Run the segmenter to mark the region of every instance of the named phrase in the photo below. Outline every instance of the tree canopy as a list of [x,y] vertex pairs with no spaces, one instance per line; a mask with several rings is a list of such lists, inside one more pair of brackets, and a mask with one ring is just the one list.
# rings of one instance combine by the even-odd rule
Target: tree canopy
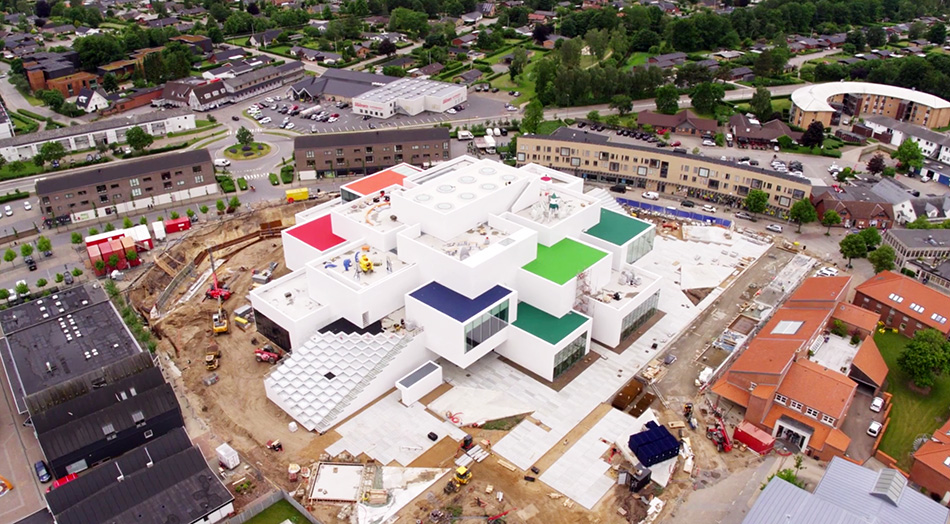
[[929,328],[918,331],[899,356],[897,360],[899,367],[910,376],[913,382],[919,387],[925,388],[933,385],[937,376],[945,372],[950,364],[950,342],[936,329]]
[[800,234],[802,225],[813,222],[818,221],[818,214],[814,206],[809,199],[805,198],[794,203],[791,208],[789,214],[790,218],[798,223],[798,231]]

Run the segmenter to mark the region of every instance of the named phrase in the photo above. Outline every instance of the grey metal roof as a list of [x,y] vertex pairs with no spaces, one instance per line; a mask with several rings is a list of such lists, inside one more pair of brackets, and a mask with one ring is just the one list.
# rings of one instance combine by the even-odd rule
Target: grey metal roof
[[356,146],[371,145],[398,142],[408,142],[429,140],[436,141],[449,139],[449,132],[447,128],[441,127],[428,128],[373,131],[354,133],[322,134],[298,136],[294,138],[294,150],[301,149]]
[[151,156],[129,161],[115,162],[98,167],[59,176],[42,178],[36,181],[36,188],[37,196],[87,186],[91,184],[126,179],[141,174],[186,167],[206,162],[211,163],[211,156],[207,149],[202,149],[191,151],[179,151],[169,154]]
[[172,109],[174,110],[156,111],[130,116],[124,118],[106,119],[90,123],[51,130],[47,130],[0,140],[0,148],[7,147],[12,147],[61,139],[79,135],[109,130],[117,128],[136,126],[141,124],[164,120],[170,118],[192,114],[191,109]]
[[887,234],[894,238],[902,244],[910,249],[930,249],[943,247],[950,249],[950,230],[942,229],[895,229],[888,230]]
[[[824,475],[815,488],[814,494],[817,499],[833,504],[858,517],[863,522],[886,524],[946,524],[950,515],[950,510],[916,490],[910,489],[897,489],[892,486],[893,474],[887,469],[876,472],[835,456],[830,463]],[[885,490],[890,496],[884,496],[874,491],[879,479],[885,486]],[[898,490],[897,497],[893,497]]]
[[908,187],[899,181],[892,178],[884,177],[871,187],[871,191],[880,197],[884,201],[893,204],[899,204],[907,201],[911,199],[911,195],[907,192]]
[[213,473],[197,447],[191,445],[183,429],[179,428],[168,434],[98,467],[48,494],[48,503],[52,509],[58,524],[150,524],[187,523],[198,521],[232,501],[233,497]]
[[56,385],[47,388],[28,396],[24,400],[28,411],[33,414],[42,412],[96,389],[118,382],[154,367],[153,354],[146,352],[141,352],[116,361]]
[[741,524],[869,524],[869,523],[833,504],[816,498],[811,494],[779,478],[773,478],[759,496],[755,504],[749,511]]
[[890,117],[875,115],[869,115],[864,117],[865,121],[878,124],[893,130],[900,131],[905,135],[914,137],[928,141],[938,145],[950,147],[950,138],[946,135],[932,131],[926,128],[906,122],[900,121]]
[[[171,412],[180,412],[180,408],[171,385],[165,383],[117,403],[114,396],[110,405],[75,420],[63,423],[48,431],[38,434],[38,439],[45,456],[51,461],[97,442],[105,440],[106,434],[104,428],[111,424],[114,433],[119,433],[136,425],[133,414],[140,411],[145,421],[152,420],[163,414]],[[101,395],[93,392],[74,401],[72,405],[81,407],[86,404],[96,407],[101,403]]]

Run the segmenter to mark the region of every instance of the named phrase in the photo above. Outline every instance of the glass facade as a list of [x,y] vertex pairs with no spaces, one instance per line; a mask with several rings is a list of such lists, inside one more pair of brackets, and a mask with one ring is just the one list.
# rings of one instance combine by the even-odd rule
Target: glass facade
[[659,290],[648,299],[640,305],[633,311],[623,318],[622,323],[621,340],[627,337],[651,318],[656,311],[659,297]]
[[562,349],[555,355],[554,366],[554,378],[556,378],[561,374],[567,370],[584,356],[586,347],[587,332],[584,332],[573,341]]
[[626,254],[626,262],[631,264],[638,260],[653,249],[656,229],[654,228],[650,228],[643,234],[634,240],[628,247]]
[[465,326],[465,352],[467,353],[495,334],[508,325],[509,302],[506,300],[469,322]]

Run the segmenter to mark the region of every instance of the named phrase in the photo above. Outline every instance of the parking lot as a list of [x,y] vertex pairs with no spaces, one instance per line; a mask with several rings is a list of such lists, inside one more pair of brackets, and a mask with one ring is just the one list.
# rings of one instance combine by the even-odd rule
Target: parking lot
[[[424,125],[432,125],[448,121],[458,124],[468,123],[473,124],[483,123],[489,120],[495,122],[499,119],[519,118],[519,111],[505,111],[506,99],[511,98],[506,93],[484,94],[476,94],[470,92],[468,101],[462,104],[463,109],[453,114],[424,112],[414,116],[398,115],[385,119],[373,117],[365,119],[363,115],[353,114],[351,106],[341,107],[342,103],[324,100],[315,102],[297,101],[282,95],[270,94],[255,101],[246,102],[242,110],[246,113],[251,104],[263,104],[261,111],[262,121],[258,121],[259,127],[266,129],[280,129],[284,121],[295,124],[291,130],[300,133],[332,133],[362,131]],[[330,115],[338,115],[334,122],[312,120],[309,115],[325,111]],[[290,109],[297,105],[300,115],[289,116]],[[288,109],[287,113],[280,112],[285,105]],[[270,122],[260,123],[270,117]],[[320,109],[312,109],[319,104]]]

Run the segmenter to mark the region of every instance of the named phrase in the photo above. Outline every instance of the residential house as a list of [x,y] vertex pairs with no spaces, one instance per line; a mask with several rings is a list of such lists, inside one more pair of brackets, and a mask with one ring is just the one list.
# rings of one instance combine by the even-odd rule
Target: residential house
[[936,498],[947,500],[950,495],[950,419],[934,432],[930,439],[923,443],[913,454],[913,461],[909,473],[909,480],[915,484],[922,487]]
[[62,35],[75,32],[75,27],[71,24],[50,25],[45,25],[41,28],[41,32],[54,35]]
[[428,78],[436,75],[446,68],[440,63],[436,62],[417,69],[416,72],[411,74],[411,76],[421,78]]
[[950,294],[950,245],[950,230],[940,229],[890,229],[883,234],[883,244],[891,246],[896,253],[895,264],[896,269],[909,269],[916,273],[916,278],[924,284]]
[[298,59],[312,61],[317,61],[323,57],[323,52],[305,47],[297,46],[291,47],[289,52]]
[[818,40],[825,42],[826,46],[834,49],[839,47],[845,43],[847,38],[847,33],[834,33],[836,34],[824,35],[820,35]]
[[[846,303],[851,277],[813,277],[805,280],[757,333],[739,355],[711,389],[719,398],[744,408],[746,421],[816,458],[826,460],[845,455],[851,440],[842,428],[858,388],[874,394],[883,386],[888,371],[871,334],[876,330],[876,318]],[[828,333],[836,319],[851,327],[860,340],[856,346],[850,343],[850,337],[840,337]]]
[[312,19],[308,21],[308,26],[317,28],[321,33],[325,33],[329,25],[329,21]]
[[371,26],[384,27],[388,26],[390,18],[387,16],[379,15],[375,15],[364,18],[364,22]]
[[656,129],[661,128],[666,129],[673,133],[689,135],[701,135],[705,133],[716,133],[718,130],[718,122],[714,119],[709,119],[699,118],[689,110],[685,110],[673,115],[669,115],[648,111],[641,112],[638,116],[637,122],[639,126],[650,125]]
[[475,69],[471,69],[455,77],[463,83],[468,84],[472,84],[482,76],[482,71]]
[[464,24],[468,24],[471,25],[477,23],[483,19],[483,14],[479,11],[476,11],[468,13],[462,14],[460,17]]
[[549,34],[546,38],[542,45],[547,49],[555,49],[557,42],[562,40],[566,40],[567,38],[561,35],[553,34]]
[[734,81],[743,81],[750,82],[754,80],[754,74],[752,69],[743,65],[742,67],[733,68],[730,72],[729,80]]
[[407,69],[414,64],[415,60],[411,57],[405,56],[401,56],[393,59],[378,66],[382,68],[391,67],[397,67],[403,69]]
[[90,113],[106,109],[109,105],[109,101],[104,92],[99,89],[94,90],[87,88],[80,90],[76,98],[75,103],[78,108],[83,109],[86,113]]
[[472,32],[457,37],[451,41],[453,46],[469,47],[475,44],[478,37],[477,32]]
[[185,34],[169,38],[173,41],[180,41],[188,45],[194,49],[198,55],[202,55],[213,52],[213,44],[210,38],[202,35],[193,35]]
[[529,13],[528,18],[529,23],[538,23],[545,24],[552,21],[556,18],[556,13],[549,11],[537,10],[532,13]]
[[285,30],[279,29],[273,29],[262,32],[264,33],[256,33],[251,36],[248,41],[250,45],[257,47],[265,47],[273,44],[279,36]]
[[353,45],[353,49],[354,53],[358,59],[362,60],[368,57],[373,53],[372,46],[372,42],[368,41],[364,41]]
[[687,58],[686,53],[680,52],[673,52],[675,53],[664,54],[653,56],[648,59],[647,63],[652,64],[671,63],[675,65],[682,65]]
[[234,60],[239,60],[245,58],[246,51],[241,48],[236,47],[234,48],[227,48],[211,54],[209,58],[209,62],[214,63],[222,63]]
[[167,17],[165,18],[161,18],[145,21],[143,24],[149,28],[158,28],[175,27],[181,22],[175,17]]
[[833,523],[918,524],[946,524],[950,510],[910,486],[903,473],[896,469],[886,467],[877,471],[862,466],[846,459],[835,457],[831,461],[822,477],[812,491],[807,491],[777,477],[767,483],[752,508],[748,510],[742,524],[829,524]]
[[482,2],[477,4],[477,10],[485,17],[490,18],[494,18],[496,14],[496,4],[493,2]]
[[890,145],[898,146],[908,139],[916,143],[925,157],[945,164],[950,163],[950,138],[946,134],[933,131],[927,128],[881,115],[869,115],[864,117],[864,125],[873,130],[876,137],[890,134]]
[[[895,225],[895,204],[889,200],[893,197],[887,187],[876,188],[881,183],[867,183],[856,180],[852,185],[833,187],[814,187],[811,199],[821,217],[829,210],[835,210],[842,218],[841,227],[846,229],[855,228],[861,229],[872,227],[879,229],[889,229]],[[896,205],[903,214],[912,209],[908,193],[897,190],[895,196],[901,200]]]
[[744,147],[770,144],[782,136],[787,136],[797,141],[801,138],[802,133],[793,131],[788,125],[777,119],[761,124],[758,120],[750,118],[743,114],[736,114],[731,117],[728,124],[739,146]]
[[727,50],[723,50],[714,54],[723,60],[733,60],[738,58],[744,55],[743,51]]
[[875,313],[886,328],[896,329],[902,334],[911,338],[919,329],[935,328],[945,336],[950,335],[950,327],[947,323],[947,315],[950,315],[950,297],[908,276],[887,270],[872,277],[857,287],[852,303]]
[[133,89],[123,92],[106,95],[110,103],[110,108],[103,110],[103,115],[108,115],[120,113],[135,108],[150,104],[154,100],[160,97],[163,90],[163,86],[150,87]]

